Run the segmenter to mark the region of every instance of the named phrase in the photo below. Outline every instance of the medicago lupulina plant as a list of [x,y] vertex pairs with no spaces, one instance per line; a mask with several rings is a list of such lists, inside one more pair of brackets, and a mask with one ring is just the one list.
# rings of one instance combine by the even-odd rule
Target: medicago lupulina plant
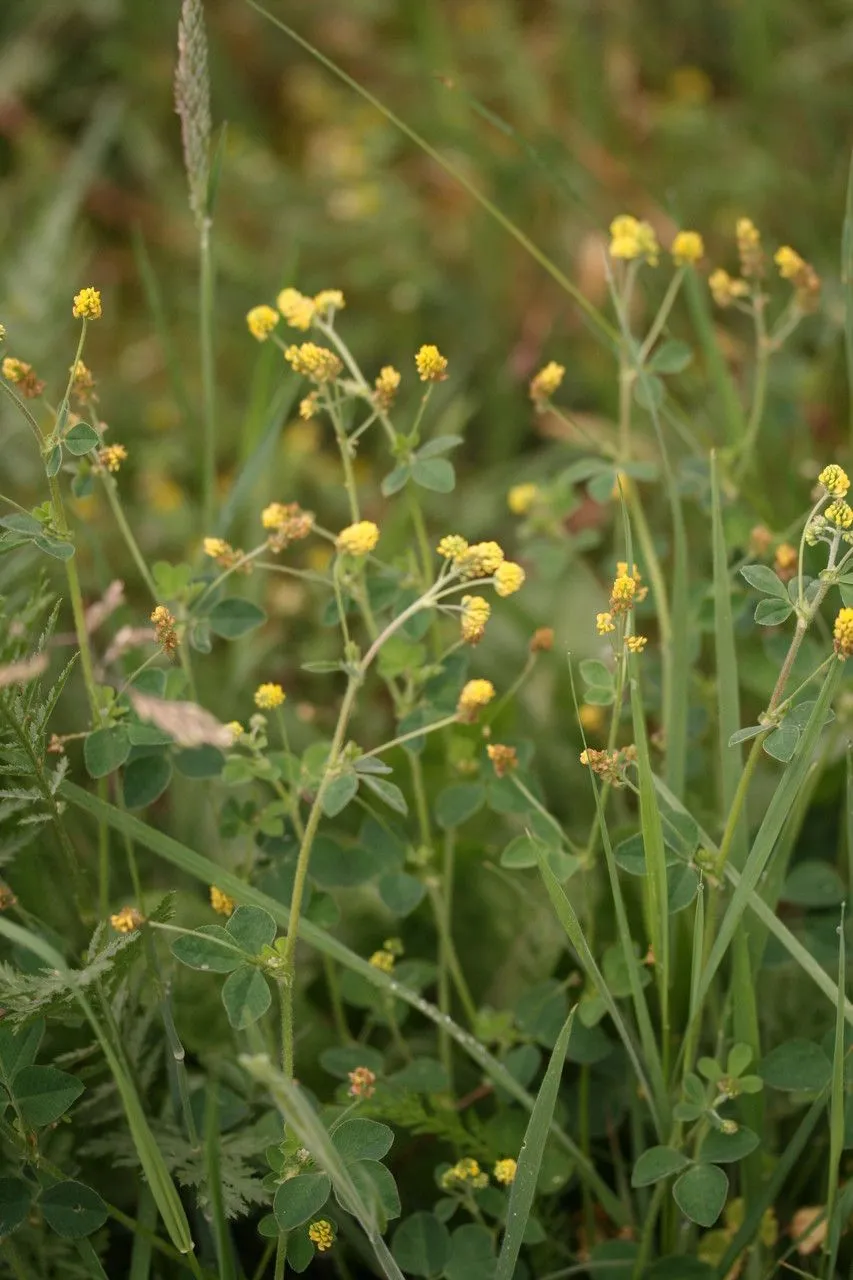
[[[94,375],[83,360],[90,325],[103,322],[99,290],[84,287],[71,305],[79,340],[59,401],[22,354],[4,358],[2,390],[42,458],[47,492],[35,508],[6,497],[1,546],[29,568],[41,554],[63,565],[78,657],[45,681],[57,644],[52,593],[13,585],[5,607],[0,676],[4,857],[14,862],[1,898],[0,1081],[3,1090],[0,1236],[13,1273],[232,1276],[301,1273],[327,1256],[387,1276],[553,1276],[609,1266],[653,1276],[763,1274],[783,1250],[782,1217],[794,1248],[833,1275],[851,1206],[843,1165],[847,1126],[845,952],[834,909],[847,894],[833,867],[788,870],[810,795],[842,753],[844,660],[853,653],[853,514],[841,465],[814,466],[802,511],[782,537],[765,527],[754,483],[773,357],[817,304],[816,273],[787,245],[774,253],[781,284],[771,283],[757,228],[737,222],[738,275],[705,270],[701,235],[684,229],[664,256],[651,225],[624,214],[614,221],[606,264],[614,321],[602,317],[619,386],[613,428],[596,434],[560,403],[567,367],[549,360],[529,383],[534,410],[569,436],[569,466],[509,489],[524,568],[481,525],[475,536],[429,526],[421,500],[454,492],[456,435],[431,432],[453,364],[432,344],[366,375],[347,342],[343,292],[285,289],[248,311],[246,341],[278,349],[280,418],[299,394],[298,422],[334,441],[341,479],[310,503],[301,491],[267,492],[237,536],[227,500],[217,512],[214,399],[206,387],[202,485],[205,519],[187,562],[148,561],[121,492],[130,452],[104,428]],[[584,613],[590,657],[580,662],[582,749],[562,761],[558,785],[538,775],[544,735],[519,723],[518,704],[555,657],[551,612],[526,632],[521,663],[504,671],[491,654],[492,635],[520,625],[515,596],[557,563],[551,590],[604,544]],[[477,955],[493,897],[485,887],[465,928],[458,926],[459,888],[483,866],[510,897],[509,969],[551,944],[549,965],[499,1008],[489,998],[496,959]],[[204,275],[211,235],[204,102],[203,31],[189,2],[182,31],[184,123]],[[98,491],[139,578],[128,602],[116,585],[87,605],[79,564],[86,530],[69,513]],[[725,413],[706,450],[672,391],[695,351],[673,334],[685,300]],[[270,626],[262,583],[284,581],[314,616],[307,663],[256,645]],[[756,347],[745,407],[718,359],[708,300],[750,321]],[[808,1021],[787,1037],[755,994],[784,962],[807,990]],[[741,723],[739,649],[765,664],[748,687],[755,723]],[[656,270],[667,276],[650,321],[635,333]],[[597,530],[584,545],[571,516],[589,501]],[[776,911],[781,900],[800,908],[814,932]],[[817,1154],[805,1189],[796,1168],[810,1146]],[[765,787],[760,816],[746,802],[760,777]],[[232,643],[240,679],[224,679]],[[302,701],[307,681],[329,689]],[[87,709],[73,702],[79,675]],[[575,742],[569,714],[558,732]]]

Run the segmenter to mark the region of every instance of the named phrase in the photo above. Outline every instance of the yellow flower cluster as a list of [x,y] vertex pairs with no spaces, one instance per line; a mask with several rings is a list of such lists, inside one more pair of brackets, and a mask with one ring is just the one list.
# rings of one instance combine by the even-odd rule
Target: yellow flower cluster
[[[203,550],[205,555],[215,560],[222,569],[231,569],[235,567],[243,556],[243,552],[234,548],[230,543],[219,537],[208,536],[203,539]],[[249,572],[251,568],[250,562],[244,566],[244,571]]]
[[89,320],[100,318],[102,314],[101,293],[93,287],[86,287],[74,296],[72,313],[74,317]]
[[373,550],[378,543],[380,532],[377,525],[370,521],[359,521],[343,529],[336,538],[337,551],[354,556],[364,556]]
[[710,274],[708,283],[715,303],[722,308],[730,306],[734,301],[747,295],[749,291],[749,286],[745,280],[732,278],[723,268],[719,268]]
[[823,513],[825,519],[838,528],[849,529],[853,523],[853,508],[843,499],[836,499]]
[[245,731],[244,727],[239,721],[232,721],[225,725],[231,735],[232,743],[236,743],[241,738]]
[[454,563],[463,578],[468,579],[493,576],[504,561],[504,553],[500,545],[492,541],[488,541],[465,546],[464,550],[454,558]]
[[736,227],[736,238],[741,267],[741,274],[746,279],[755,278],[763,275],[764,260],[762,251],[760,233],[750,218],[742,217],[737,220]]
[[315,1246],[320,1253],[331,1248],[333,1243],[334,1238],[331,1225],[328,1220],[321,1219],[311,1223],[308,1229],[308,1235],[309,1239]]
[[605,635],[614,632],[616,628],[613,620],[613,616],[611,612],[600,612],[596,614],[596,629],[599,635]]
[[440,1183],[443,1190],[452,1190],[459,1187],[471,1187],[475,1189],[483,1189],[488,1183],[488,1175],[482,1171],[478,1162],[471,1157],[462,1159],[441,1175]]
[[684,266],[694,264],[704,256],[704,244],[702,236],[698,232],[687,230],[682,230],[676,234],[671,249],[671,253],[676,266]]
[[234,899],[229,896],[215,885],[211,885],[209,893],[211,907],[217,913],[226,917],[231,915],[234,911],[236,907],[236,903]]
[[517,1170],[517,1163],[515,1159],[511,1158],[505,1158],[497,1161],[493,1169],[495,1180],[502,1185],[509,1185],[514,1181]]
[[472,645],[477,644],[483,637],[491,612],[491,607],[487,600],[480,596],[467,595],[462,597],[461,634],[463,641]]
[[273,502],[263,509],[260,517],[263,528],[273,531],[268,543],[273,550],[279,551],[294,541],[302,540],[310,534],[314,526],[314,517],[312,513],[304,511],[297,502],[285,504],[277,502]]
[[629,651],[634,654],[640,654],[645,648],[648,641],[646,636],[638,635],[632,635],[626,638],[626,646]]
[[31,365],[16,358],[7,356],[3,360],[1,368],[4,379],[16,385],[21,395],[26,399],[35,399],[44,391],[45,385],[44,381],[39,379]]
[[341,360],[334,352],[309,341],[298,346],[292,345],[286,348],[284,355],[286,360],[297,373],[310,378],[319,383],[331,382],[339,376],[343,368]]
[[789,543],[782,543],[775,549],[774,560],[774,569],[781,580],[787,582],[796,575],[798,564],[798,549]]
[[342,291],[335,289],[325,289],[316,294],[313,301],[316,312],[323,318],[328,318],[336,311],[344,309],[345,305],[345,299]]
[[638,220],[630,215],[620,215],[613,220],[610,226],[611,239],[609,250],[612,258],[624,260],[642,259],[652,266],[658,265],[659,247],[655,231],[648,222]]
[[782,278],[791,281],[795,291],[795,302],[805,312],[815,310],[820,292],[820,279],[812,266],[808,263],[790,246],[780,246],[773,258]]
[[166,654],[172,655],[178,649],[179,641],[176,629],[176,620],[165,605],[156,605],[150,616],[150,621],[154,624],[157,641]]
[[447,378],[447,368],[448,362],[435,345],[425,344],[420,347],[415,357],[416,368],[421,381],[428,382],[440,382]]
[[125,906],[117,913],[110,916],[110,923],[115,930],[122,934],[128,934],[140,928],[144,921],[144,917],[133,907]]
[[365,1066],[358,1066],[348,1073],[350,1084],[349,1093],[351,1097],[367,1099],[373,1096],[375,1090],[376,1076],[374,1072]]
[[507,502],[509,509],[513,514],[521,516],[526,515],[535,502],[539,494],[539,489],[535,483],[528,482],[514,486],[508,491]]
[[288,287],[281,291],[276,300],[276,304],[280,313],[290,327],[305,331],[309,329],[315,314],[315,303],[311,298],[304,295],[294,288]]
[[778,268],[782,279],[794,280],[805,265],[804,261],[798,253],[788,245],[779,247],[774,256],[774,261]]
[[379,409],[386,410],[392,406],[401,382],[401,373],[393,366],[389,365],[382,367],[374,382],[374,400]]
[[270,334],[277,326],[279,319],[279,314],[275,309],[267,305],[259,305],[252,308],[247,314],[246,319],[248,328],[252,336],[259,341],[266,341]]
[[515,748],[505,744],[487,744],[487,755],[493,766],[496,775],[500,778],[516,769],[518,764],[517,752]]
[[281,706],[286,701],[286,695],[281,685],[277,683],[267,682],[259,685],[254,694],[255,705],[262,710],[273,710]]
[[459,535],[445,535],[440,541],[436,549],[439,555],[446,559],[456,562],[461,558],[468,549],[468,541]]
[[371,956],[369,962],[372,966],[387,974],[391,973],[395,967],[396,959],[395,954],[389,950],[384,948],[374,952]]
[[845,607],[840,610],[836,618],[833,630],[835,652],[839,658],[843,660],[853,655],[853,608]]
[[492,682],[486,679],[472,679],[465,684],[460,694],[457,705],[457,715],[465,722],[472,723],[476,718],[478,711],[492,701],[495,695],[495,690]]
[[626,767],[636,761],[636,748],[632,745],[614,751],[587,748],[580,753],[579,760],[582,765],[588,768],[610,784],[617,787],[624,786]]
[[502,597],[506,597],[518,591],[524,583],[526,575],[524,570],[517,562],[503,561],[494,572],[494,584],[496,593]]
[[128,456],[128,452],[123,445],[116,443],[105,446],[99,450],[97,455],[100,465],[104,467],[111,473],[117,473],[120,469],[122,462],[126,460]]
[[542,368],[532,379],[529,386],[530,399],[538,406],[544,405],[553,395],[560,386],[566,372],[565,367],[552,360]]
[[300,401],[298,411],[299,417],[305,421],[309,421],[316,415],[319,405],[319,398],[318,393],[314,391]]
[[836,498],[844,498],[849,490],[850,482],[847,474],[838,464],[829,464],[819,474],[818,481],[828,494]]
[[94,399],[95,380],[92,373],[81,359],[68,369],[72,376],[72,382],[71,393],[81,404],[85,404]]

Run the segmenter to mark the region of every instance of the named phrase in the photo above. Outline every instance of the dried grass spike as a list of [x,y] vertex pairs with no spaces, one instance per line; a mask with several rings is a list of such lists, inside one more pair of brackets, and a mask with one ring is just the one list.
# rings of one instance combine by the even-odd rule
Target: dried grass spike
[[205,220],[210,161],[211,116],[207,42],[202,0],[182,0],[178,32],[178,57],[175,76],[175,106],[180,119],[185,165],[188,178],[190,205],[199,228]]

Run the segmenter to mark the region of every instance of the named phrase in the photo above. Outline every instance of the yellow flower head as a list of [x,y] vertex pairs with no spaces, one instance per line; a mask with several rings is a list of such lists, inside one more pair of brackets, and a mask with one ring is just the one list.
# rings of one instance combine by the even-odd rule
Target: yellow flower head
[[599,635],[603,635],[611,633],[616,629],[611,612],[601,612],[596,614],[596,629]]
[[469,545],[466,539],[458,535],[453,534],[442,537],[436,549],[438,554],[444,558],[455,562],[461,559],[468,550]]
[[621,612],[631,607],[637,590],[637,585],[634,577],[629,575],[625,572],[617,574],[612,586],[610,604],[612,612]]
[[374,967],[385,973],[389,974],[393,971],[396,961],[395,955],[390,951],[386,949],[381,949],[373,953],[370,958],[369,963]]
[[853,608],[845,607],[840,610],[836,618],[833,631],[835,652],[841,660],[853,655]]
[[737,220],[736,227],[736,237],[741,266],[741,273],[747,279],[757,277],[763,274],[763,257],[760,234],[752,221],[748,218],[742,217]]
[[538,497],[539,491],[536,484],[528,482],[514,486],[508,491],[507,499],[508,507],[513,514],[521,516],[527,514]]
[[746,296],[750,290],[746,281],[732,278],[725,269],[719,268],[710,274],[708,282],[714,301],[717,305],[724,308],[730,306],[734,300]]
[[640,635],[632,635],[626,638],[626,646],[630,653],[639,654],[644,650],[648,642],[647,637]]
[[704,253],[704,244],[702,236],[696,231],[683,230],[676,234],[671,249],[673,260],[677,266],[682,266],[694,264],[702,258]]
[[267,529],[276,529],[280,527],[283,522],[287,517],[287,510],[283,503],[273,502],[263,509],[261,516],[261,522],[263,527]]
[[525,580],[525,571],[519,564],[509,561],[503,561],[498,567],[494,574],[495,591],[499,596],[504,597],[511,595],[521,588]]
[[91,320],[100,318],[102,314],[101,296],[99,291],[92,287],[86,287],[73,297],[73,317]]
[[93,393],[95,389],[95,380],[92,373],[81,359],[68,369],[72,376],[72,384],[71,393],[78,401],[84,404],[96,398]]
[[828,464],[821,472],[818,477],[818,481],[829,494],[836,498],[842,498],[846,496],[850,483],[847,473],[837,464]]
[[517,1162],[511,1158],[505,1158],[500,1160],[495,1164],[494,1171],[495,1180],[501,1184],[508,1185],[514,1181],[517,1169]]
[[479,710],[487,705],[495,697],[495,690],[491,681],[484,679],[473,679],[466,683],[460,694],[457,706],[457,712],[461,719],[467,722],[473,722]]
[[281,706],[287,698],[281,684],[269,682],[259,685],[254,694],[254,701],[257,707],[262,710],[272,710]]
[[298,346],[294,345],[287,347],[284,353],[285,359],[297,373],[310,378],[319,383],[331,382],[341,374],[343,367],[342,362],[334,352],[309,341]]
[[288,287],[281,291],[276,300],[276,304],[280,313],[290,327],[305,331],[309,329],[315,314],[315,304],[312,299],[302,294],[294,288]]
[[2,374],[5,379],[13,383],[19,383],[29,372],[32,366],[14,357],[6,356],[2,362]]
[[504,560],[504,552],[497,542],[482,542],[468,546],[466,550],[453,560],[463,578],[469,579],[493,576]]
[[214,911],[219,914],[225,916],[230,916],[235,909],[236,905],[235,900],[214,885],[210,885],[210,904]]
[[327,289],[319,292],[313,299],[313,304],[317,314],[323,318],[327,318],[336,311],[342,310],[346,306],[344,295],[340,290],[332,289]]
[[348,1073],[350,1084],[349,1093],[351,1097],[369,1099],[375,1091],[376,1074],[367,1067],[360,1066]]
[[443,1189],[450,1190],[460,1186],[470,1186],[476,1189],[481,1189],[487,1185],[489,1176],[481,1170],[478,1162],[472,1158],[464,1158],[442,1174],[440,1182]]
[[259,341],[265,341],[278,324],[279,316],[278,311],[267,305],[259,305],[252,308],[247,314],[246,319],[248,328],[252,336]]
[[216,537],[205,537],[203,540],[203,550],[205,555],[214,559],[218,559],[228,554],[231,550],[230,544],[222,538]]
[[241,738],[245,731],[244,727],[239,721],[232,721],[227,724],[226,727],[231,735],[232,742],[236,742]]
[[334,1238],[331,1225],[328,1220],[321,1219],[311,1223],[308,1229],[308,1235],[309,1239],[315,1246],[320,1253],[331,1248],[333,1243]]
[[20,395],[26,399],[34,399],[41,395],[45,387],[44,381],[39,379],[31,365],[16,358],[7,356],[3,359],[1,368],[3,377],[17,386]]
[[110,923],[117,932],[124,934],[128,934],[138,929],[144,922],[144,917],[133,907],[125,906],[117,913],[110,916]]
[[428,382],[439,382],[446,379],[448,361],[441,354],[436,346],[431,344],[421,346],[415,357],[416,368],[421,381]]
[[834,525],[838,528],[849,529],[853,523],[853,508],[843,499],[836,499],[823,513],[825,519]]
[[316,415],[319,405],[319,398],[318,393],[314,391],[300,401],[298,411],[299,417],[305,421],[310,421]]
[[516,769],[518,764],[517,752],[515,748],[504,744],[491,744],[487,744],[487,754],[493,766],[496,776],[500,778]]
[[366,555],[374,549],[378,542],[380,534],[379,527],[372,521],[359,521],[343,529],[336,538],[336,546],[339,552],[357,556]]
[[374,383],[374,401],[383,410],[390,408],[394,401],[401,382],[401,374],[394,366],[388,365],[382,367]]
[[552,360],[542,368],[533,378],[530,383],[529,390],[530,397],[533,402],[540,406],[549,400],[560,386],[565,374],[565,367]]
[[477,644],[482,638],[491,613],[491,606],[483,597],[466,595],[462,597],[461,634],[463,640],[470,644]]
[[171,655],[178,649],[179,639],[176,629],[176,620],[165,605],[156,605],[150,616],[150,620],[154,625],[157,642],[166,653]]
[[791,246],[784,245],[779,248],[774,256],[774,261],[779,270],[780,277],[789,280],[795,280],[806,264],[799,254]]
[[614,219],[610,226],[611,237],[610,248],[611,257],[624,260],[644,259],[650,266],[656,266],[658,262],[659,248],[656,235],[650,224],[644,221],[640,221],[629,215],[621,215]]
[[128,452],[123,445],[117,443],[104,446],[99,450],[97,455],[99,463],[111,473],[117,473],[120,469],[122,462],[126,460],[128,456]]

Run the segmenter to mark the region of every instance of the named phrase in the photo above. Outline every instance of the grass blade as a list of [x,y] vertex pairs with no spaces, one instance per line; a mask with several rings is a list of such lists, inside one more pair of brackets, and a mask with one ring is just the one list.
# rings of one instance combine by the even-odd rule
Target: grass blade
[[252,1077],[268,1089],[287,1124],[320,1168],[329,1176],[344,1208],[357,1219],[371,1244],[380,1267],[387,1280],[405,1280],[382,1237],[375,1209],[363,1200],[343,1160],[334,1146],[328,1132],[298,1085],[277,1071],[266,1056],[242,1056],[240,1062]]
[[844,1146],[845,1120],[844,1066],[845,1052],[845,1037],[844,1016],[846,973],[846,955],[844,925],[845,910],[842,903],[841,918],[839,929],[838,989],[830,1099],[830,1139],[828,1181],[826,1209],[829,1226],[828,1235],[828,1256],[825,1274],[828,1280],[834,1276],[843,1220],[835,1214],[838,1191],[839,1169]]
[[294,377],[286,380],[276,393],[266,415],[265,424],[259,438],[243,464],[220,511],[216,524],[217,535],[224,537],[229,533],[241,508],[248,500],[262,476],[268,473],[283,425],[286,421],[296,397],[300,381]]
[[585,938],[580,922],[564,890],[545,859],[544,855],[539,852],[539,869],[556,914],[579,958],[583,968],[604,1003],[634,1068],[639,1084],[648,1100],[660,1142],[665,1141],[664,1128],[657,1104],[632,1037],[615,1000]]
[[845,308],[845,322],[844,326],[848,392],[850,435],[851,445],[853,445],[853,152],[851,154],[842,237],[841,278],[844,290]]
[[[743,766],[742,746],[728,746],[732,735],[741,728],[738,668],[731,600],[731,581],[723,526],[719,463],[717,455],[713,450],[711,461],[714,621],[720,774],[723,814],[731,811]],[[743,867],[748,847],[746,813],[741,812],[732,841],[730,856],[738,869]]]
[[[204,885],[216,884],[237,902],[260,906],[269,912],[280,927],[286,928],[289,915],[288,907],[242,880],[235,874],[179,842],[70,782],[62,782],[59,792],[67,801],[124,834]],[[449,1034],[485,1073],[529,1111],[535,1100],[518,1083],[506,1068],[472,1036],[414,991],[391,978],[307,919],[301,919],[299,932],[300,940],[365,978],[375,986],[407,1003]],[[629,1220],[625,1207],[566,1132],[555,1123],[552,1130],[556,1139],[575,1161],[579,1178],[587,1183],[611,1218],[621,1226]]]
[[694,270],[689,270],[685,272],[684,289],[690,315],[701,345],[705,365],[722,405],[727,443],[732,446],[739,444],[745,434],[746,422],[736,386],[727,366],[715,333],[713,319],[706,281]]
[[218,1090],[217,1082],[214,1078],[208,1085],[205,1113],[205,1168],[211,1221],[216,1253],[219,1280],[237,1280],[229,1229],[224,1206],[221,1177],[220,1157],[221,1153]]
[[536,1187],[561,1080],[565,1057],[575,1013],[574,1007],[564,1024],[555,1044],[531,1114],[519,1156],[517,1171],[511,1189],[507,1212],[506,1227],[495,1274],[495,1280],[509,1280],[513,1277],[536,1190]]

